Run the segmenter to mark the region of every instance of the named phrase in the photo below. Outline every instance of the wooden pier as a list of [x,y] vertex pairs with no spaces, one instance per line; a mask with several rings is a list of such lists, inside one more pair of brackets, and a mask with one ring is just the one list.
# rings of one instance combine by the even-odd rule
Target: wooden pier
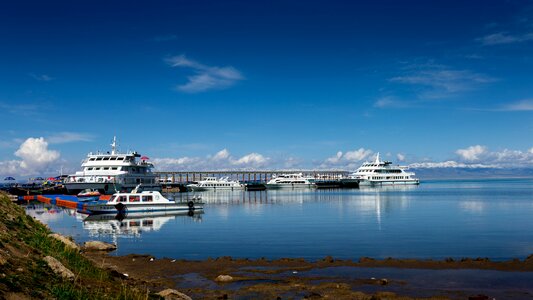
[[262,171],[159,171],[154,173],[158,175],[159,181],[162,184],[174,185],[200,181],[208,177],[227,177],[231,180],[235,180],[246,183],[246,182],[265,183],[272,179],[273,175],[290,174],[301,173],[305,176],[313,177],[317,181],[336,181],[352,172],[341,170],[322,170],[318,171],[300,170],[264,170]]

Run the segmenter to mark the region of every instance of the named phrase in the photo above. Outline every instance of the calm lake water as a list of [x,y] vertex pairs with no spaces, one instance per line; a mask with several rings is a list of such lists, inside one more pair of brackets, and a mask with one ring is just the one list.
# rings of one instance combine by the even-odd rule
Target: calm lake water
[[[404,258],[488,257],[495,260],[526,257],[533,253],[533,179],[491,180],[426,181],[419,186],[409,187],[317,190],[313,189],[248,192],[201,192],[205,205],[204,214],[191,217],[185,215],[151,216],[121,220],[85,220],[85,215],[69,210],[37,203],[27,206],[27,212],[49,225],[53,231],[72,236],[78,242],[97,239],[119,244],[114,256],[132,253],[149,254],[159,257],[194,259],[224,256],[255,258],[301,257],[314,260],[330,255],[336,258],[355,259],[364,256],[379,258],[393,257]],[[191,197],[186,194],[179,194],[175,197]]]

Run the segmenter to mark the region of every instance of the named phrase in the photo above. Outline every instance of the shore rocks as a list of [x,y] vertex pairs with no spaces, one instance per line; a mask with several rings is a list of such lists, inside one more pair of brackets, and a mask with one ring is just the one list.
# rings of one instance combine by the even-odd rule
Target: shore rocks
[[87,241],[89,242],[85,242],[84,245],[85,250],[94,251],[112,251],[117,249],[117,246],[114,244],[98,241]]
[[335,259],[331,256],[326,256],[322,261],[327,263],[331,263],[335,262]]
[[51,234],[48,235],[48,236],[62,242],[66,246],[74,250],[78,250],[80,249],[78,245],[70,239],[69,238],[59,234],[55,233]]
[[156,294],[167,300],[192,300],[192,298],[176,290],[172,289],[166,289]]
[[220,275],[215,278],[215,281],[220,282],[230,282],[234,280],[234,278],[232,276],[228,275]]
[[72,281],[76,278],[73,272],[65,267],[63,264],[53,257],[49,256],[47,256],[43,259],[54,272],[55,273],[68,280]]

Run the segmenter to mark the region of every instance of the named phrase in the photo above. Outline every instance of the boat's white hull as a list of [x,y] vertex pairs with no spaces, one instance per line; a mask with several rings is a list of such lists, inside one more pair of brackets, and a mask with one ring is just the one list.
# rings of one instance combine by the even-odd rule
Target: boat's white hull
[[191,211],[194,212],[199,211],[203,209],[203,204],[193,203],[192,205],[189,203],[174,203],[172,204],[127,204],[120,206],[115,205],[101,204],[87,205],[86,207],[87,211],[91,214],[113,214],[122,213],[126,214],[139,213],[169,212],[187,212]]
[[312,188],[316,186],[314,183],[304,184],[283,183],[272,184],[267,183],[266,186],[267,189],[295,189],[308,188]]
[[382,186],[401,185],[417,185],[419,184],[419,180],[367,180],[363,179],[359,181],[359,186]]
[[217,187],[203,187],[188,185],[187,188],[193,191],[218,191],[216,190],[224,191],[243,190],[244,190],[244,186],[237,186],[229,187],[225,186]]

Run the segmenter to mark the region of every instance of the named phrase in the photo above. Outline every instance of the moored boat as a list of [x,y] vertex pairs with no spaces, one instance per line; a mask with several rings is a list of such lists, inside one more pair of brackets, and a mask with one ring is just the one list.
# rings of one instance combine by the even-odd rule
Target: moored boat
[[409,168],[405,166],[393,166],[391,161],[381,161],[378,152],[374,162],[365,162],[353,173],[348,176],[349,177],[340,181],[349,182],[357,182],[360,187],[365,186],[374,186],[397,185],[419,185],[419,179],[415,177],[415,173],[405,171]]
[[108,202],[87,204],[85,208],[89,214],[124,214],[144,212],[180,211],[192,213],[203,210],[203,205],[198,197],[185,202],[175,201],[167,199],[157,191],[138,191],[139,186],[130,193],[115,193]]
[[314,178],[310,177],[304,177],[302,173],[297,173],[293,174],[288,174],[274,175],[272,179],[265,184],[268,189],[287,188],[304,188],[315,187]]
[[101,194],[98,190],[94,189],[86,189],[77,194],[78,199],[79,198],[90,197],[99,197]]
[[149,162],[149,158],[136,152],[121,153],[117,149],[116,137],[114,137],[111,147],[111,152],[105,152],[89,153],[82,164],[82,170],[68,176],[65,180],[64,184],[70,194],[77,194],[81,191],[87,189],[96,189],[103,194],[112,194],[118,191],[130,191],[139,184],[142,184],[144,188],[157,191],[161,191],[161,184],[156,181],[156,175],[152,172],[153,164]]
[[243,190],[245,186],[239,182],[235,180],[231,180],[227,177],[218,178],[214,177],[206,177],[205,179],[192,184],[187,185],[187,188],[193,191],[219,190]]

